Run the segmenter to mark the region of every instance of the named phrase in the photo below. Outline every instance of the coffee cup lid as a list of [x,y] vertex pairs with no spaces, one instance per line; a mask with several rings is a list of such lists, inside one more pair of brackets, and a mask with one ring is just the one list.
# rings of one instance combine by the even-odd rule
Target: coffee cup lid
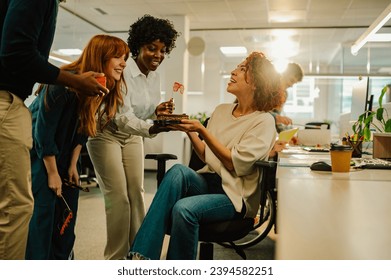
[[335,144],[331,144],[330,151],[347,151],[352,150],[352,147],[349,145],[343,145]]

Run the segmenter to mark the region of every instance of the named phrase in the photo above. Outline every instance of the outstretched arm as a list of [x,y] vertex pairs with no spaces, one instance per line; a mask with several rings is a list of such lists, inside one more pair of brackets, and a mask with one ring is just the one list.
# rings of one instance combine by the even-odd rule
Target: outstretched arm
[[108,89],[100,84],[96,79],[96,77],[104,76],[104,73],[98,73],[90,71],[80,74],[75,74],[68,71],[65,71],[61,69],[55,83],[63,85],[68,86],[75,89],[79,92],[83,94],[90,95],[94,96],[97,95],[101,96],[109,93]]
[[227,170],[232,171],[234,170],[234,168],[231,155],[231,151],[217,140],[198,120],[182,120],[181,124],[176,126],[181,130],[191,135],[190,138],[194,146],[194,148],[198,156],[203,160],[205,160],[205,146],[200,145],[203,144],[201,140],[197,140],[193,133],[196,132],[200,134],[206,144],[221,162]]

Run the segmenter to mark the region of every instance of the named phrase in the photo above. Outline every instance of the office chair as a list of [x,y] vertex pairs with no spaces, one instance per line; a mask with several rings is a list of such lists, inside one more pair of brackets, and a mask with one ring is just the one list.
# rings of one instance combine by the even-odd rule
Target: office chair
[[[274,183],[277,162],[271,161],[258,161],[255,163],[263,172],[258,184],[261,190],[260,195],[259,211],[256,218],[247,218],[204,224],[200,224],[199,235],[200,246],[199,253],[199,259],[204,260],[213,260],[213,243],[217,243],[225,247],[233,248],[238,255],[246,260],[246,256],[244,249],[254,245],[258,243],[265,238],[275,224],[276,212],[276,198],[274,194],[275,181]],[[164,177],[165,171],[166,161],[178,158],[174,155],[170,154],[147,154],[145,158],[157,160],[158,164],[157,179],[158,187]],[[200,160],[195,158],[197,156],[193,150],[190,162],[194,164],[188,166],[195,169],[200,167]]]

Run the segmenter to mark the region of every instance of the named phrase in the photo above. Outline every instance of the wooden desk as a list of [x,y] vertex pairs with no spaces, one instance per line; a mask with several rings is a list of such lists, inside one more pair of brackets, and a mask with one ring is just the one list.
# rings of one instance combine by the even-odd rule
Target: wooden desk
[[[346,173],[339,173],[312,171],[307,167],[280,166],[277,169],[278,205],[277,217],[278,233],[276,247],[276,259],[313,259],[317,260],[330,259],[364,259],[391,259],[391,170],[363,170]],[[317,157],[310,155],[312,161]]]

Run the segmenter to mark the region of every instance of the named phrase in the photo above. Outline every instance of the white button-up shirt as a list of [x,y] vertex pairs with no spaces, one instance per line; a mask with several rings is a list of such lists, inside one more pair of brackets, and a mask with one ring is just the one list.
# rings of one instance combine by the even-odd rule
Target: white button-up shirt
[[144,137],[152,137],[156,135],[149,135],[149,129],[152,125],[151,123],[146,121],[154,116],[155,109],[161,100],[160,81],[160,77],[158,73],[154,71],[149,72],[148,76],[145,76],[140,70],[134,60],[131,57],[127,62],[127,66],[124,71],[124,75],[127,86],[127,93],[123,92],[124,104],[119,109],[115,117],[114,121],[117,126],[119,131],[124,133],[143,136]]

